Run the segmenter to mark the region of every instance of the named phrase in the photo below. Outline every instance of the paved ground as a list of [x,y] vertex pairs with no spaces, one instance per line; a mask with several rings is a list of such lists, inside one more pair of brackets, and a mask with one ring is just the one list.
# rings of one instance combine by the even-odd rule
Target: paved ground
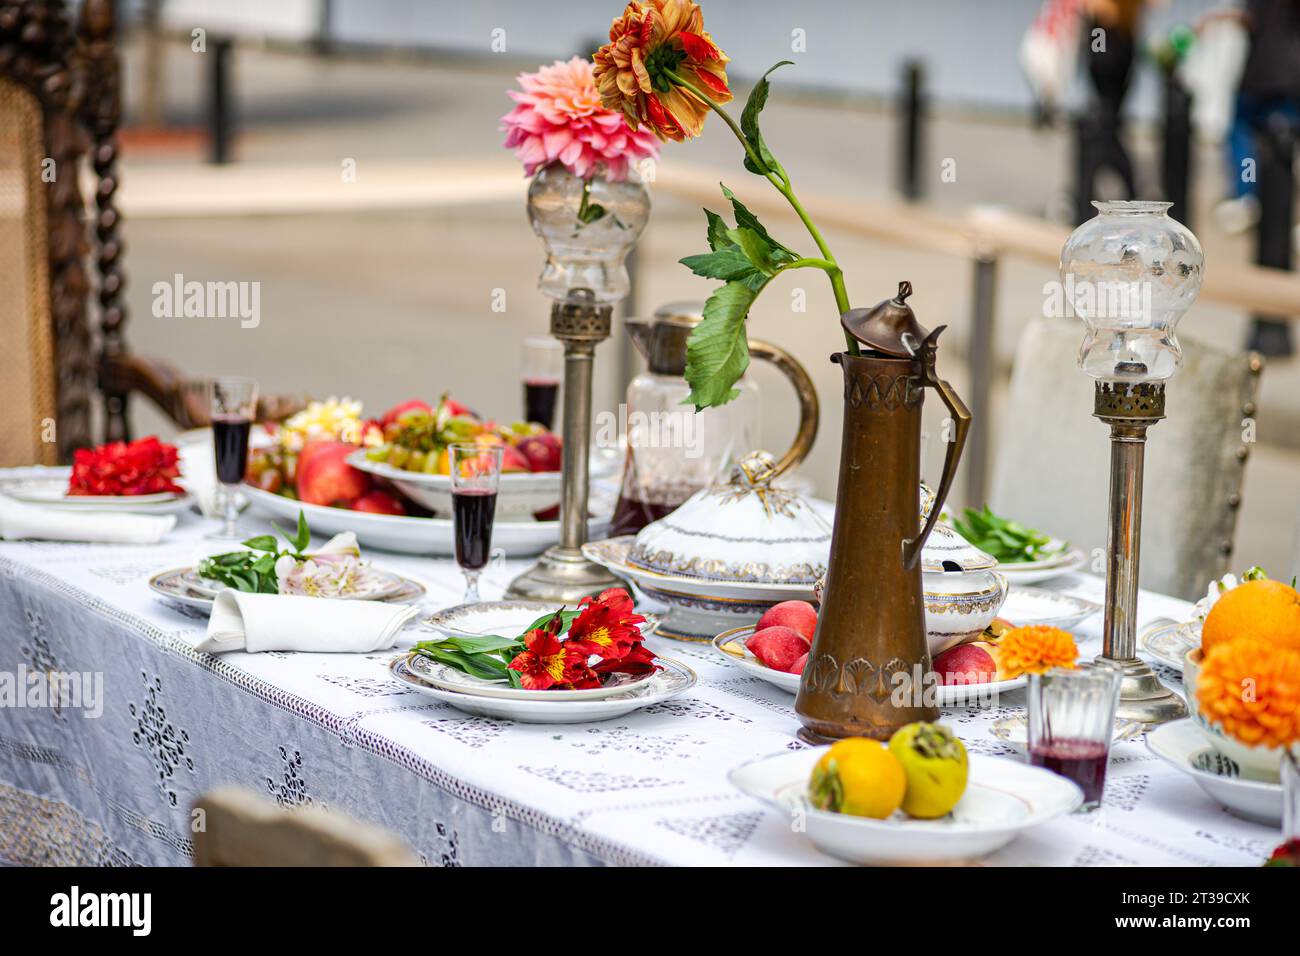
[[[510,105],[503,95],[514,69],[319,59],[241,48],[236,72],[241,121],[237,166],[225,187],[204,175],[198,140],[160,148],[138,141],[126,165],[124,205],[130,210],[132,182],[143,192],[166,177],[192,177],[195,213],[144,214],[128,219],[131,334],[137,349],[169,358],[195,374],[241,369],[284,391],[349,392],[375,407],[416,394],[430,396],[447,389],[505,417],[517,409],[518,340],[545,330],[548,302],[534,290],[542,249],[527,227],[518,195],[458,203],[456,194],[432,196],[426,182],[414,209],[387,201],[365,209],[352,202],[340,177],[338,204],[316,200],[312,214],[213,215],[214,195],[242,213],[250,190],[236,181],[251,168],[276,189],[310,191],[352,159],[358,175],[419,177],[421,162],[459,162],[491,170],[503,162],[495,121]],[[927,191],[937,209],[992,202],[1036,216],[1061,204],[1070,150],[1066,137],[1002,119],[937,114],[930,131]],[[784,99],[778,90],[765,116],[765,128],[784,163],[807,188],[853,196],[886,195],[892,181],[894,118],[878,108]],[[1249,466],[1237,553],[1279,570],[1291,562],[1300,487],[1300,363],[1293,361],[1266,370],[1259,418],[1261,439]],[[915,305],[924,322],[953,325],[944,371],[962,388],[970,277],[966,261],[829,235],[849,275],[851,297],[860,304],[886,297],[902,277],[916,285]],[[838,340],[831,297],[823,284],[808,283],[808,315],[791,314],[789,289],[772,289],[754,312],[751,332],[790,347],[815,375],[824,403],[823,436],[805,469],[825,495],[833,491],[839,427],[836,370],[825,361]],[[660,196],[640,250],[639,306],[643,311],[675,298],[707,296],[708,284],[689,275],[675,260],[702,247],[702,215],[689,204]],[[261,320],[257,328],[240,328],[237,320],[154,318],[152,286],[179,273],[188,279],[260,282]],[[1005,365],[1024,322],[1039,312],[1050,269],[1010,261],[999,278],[997,355]],[[183,128],[200,122],[204,59],[176,46],[167,61],[169,119]],[[750,190],[760,185],[740,169],[734,145],[719,126],[696,143],[666,148],[665,158],[729,168],[729,185]],[[1185,331],[1228,348],[1243,340],[1245,316],[1206,305],[1188,315]],[[1205,211],[1218,186],[1208,173],[1200,178],[1198,229],[1212,262],[1245,260],[1247,245],[1216,233]],[[765,396],[765,443],[776,448],[792,433],[793,418],[783,384],[759,372]],[[598,403],[616,404],[628,349],[617,341],[602,347],[598,364]],[[128,57],[128,104],[138,96],[138,59]],[[957,181],[939,182],[939,161],[956,159]],[[1138,135],[1134,149],[1151,169],[1152,145]],[[773,222],[780,235],[796,236],[797,223]],[[492,311],[495,290],[505,290],[506,310]],[[1203,170],[1215,169],[1213,152],[1198,155]],[[157,420],[141,409],[140,427],[156,427]]]

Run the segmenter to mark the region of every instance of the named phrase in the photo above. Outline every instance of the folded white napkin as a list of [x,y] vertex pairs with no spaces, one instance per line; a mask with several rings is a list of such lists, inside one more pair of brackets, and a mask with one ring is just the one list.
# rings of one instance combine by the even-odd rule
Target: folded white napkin
[[156,544],[176,526],[176,515],[147,515],[61,509],[28,504],[0,495],[0,536],[6,540],[17,540],[27,538],[76,542],[130,544]]
[[398,633],[418,612],[418,606],[368,601],[250,593],[227,589],[217,595],[204,639],[195,646],[197,650],[215,653],[234,650],[366,653],[392,647]]
[[221,508],[218,498],[219,486],[216,480],[215,467],[215,455],[210,435],[207,440],[188,442],[178,448],[181,476],[177,482],[195,497],[201,512],[206,518],[220,517]]

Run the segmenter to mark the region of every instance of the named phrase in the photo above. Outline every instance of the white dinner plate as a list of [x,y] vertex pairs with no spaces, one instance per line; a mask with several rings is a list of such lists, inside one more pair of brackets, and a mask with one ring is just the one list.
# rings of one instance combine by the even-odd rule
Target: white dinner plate
[[494,719],[543,724],[559,724],[582,723],[613,719],[682,694],[695,685],[697,677],[689,667],[674,660],[660,657],[656,661],[664,667],[651,678],[619,694],[597,700],[529,699],[503,699],[447,690],[430,685],[412,672],[407,665],[407,657],[403,655],[392,660],[387,667],[391,676],[406,686],[471,714]]
[[1017,585],[1011,587],[998,615],[1015,626],[1045,625],[1069,630],[1102,609],[1102,604],[1046,589]]
[[1158,726],[1146,735],[1147,748],[1155,755],[1178,770],[1192,777],[1209,796],[1235,815],[1256,822],[1277,827],[1281,823],[1283,811],[1283,786],[1279,783],[1242,778],[1237,764],[1214,748],[1192,719],[1187,718]]
[[1043,581],[1062,576],[1077,570],[1087,562],[1087,556],[1081,548],[1074,547],[1059,555],[1037,562],[999,562],[995,570],[1003,574],[1012,585],[1024,585]]
[[[352,600],[383,601],[406,589],[406,579],[397,573],[372,567],[368,567],[362,572],[358,586],[340,597]],[[228,585],[216,580],[202,577],[194,567],[188,570],[182,579],[182,583],[191,591],[197,594],[213,598],[222,591],[227,589]]]
[[[793,695],[798,693],[801,675],[774,670],[761,663],[745,645],[745,640],[754,633],[755,625],[749,625],[722,632],[715,637],[711,643],[720,656],[749,673],[766,681]],[[941,685],[935,688],[937,695],[936,705],[940,707],[957,707],[990,703],[997,700],[997,695],[1024,687],[1028,680],[1023,676],[1015,679],[966,685]]]
[[977,859],[1011,842],[1020,833],[1076,810],[1083,801],[1083,793],[1075,783],[1049,771],[1007,758],[970,755],[967,790],[950,813],[936,820],[915,820],[898,811],[884,821],[816,809],[807,802],[806,792],[811,770],[828,748],[818,747],[761,758],[731,771],[728,778],[738,789],[776,809],[787,822],[793,813],[800,813],[808,836],[820,850],[848,862],[879,865],[951,862]]
[[1170,619],[1160,619],[1153,622],[1141,632],[1138,638],[1138,648],[1156,660],[1182,674],[1186,654],[1201,645],[1201,623],[1197,621],[1176,622]]
[[[553,613],[559,606],[554,602],[515,600],[505,600],[459,605],[438,611],[423,620],[422,624],[449,637],[470,637],[487,635],[516,636],[544,614]],[[646,620],[639,627],[643,637],[652,634],[660,619],[659,613],[638,611]]]
[[[263,490],[246,483],[240,486],[254,511],[267,517],[296,522],[300,508],[314,534],[327,536],[348,531],[355,532],[360,543],[366,547],[404,553],[441,556],[454,556],[453,521],[446,519],[374,514],[305,503]],[[537,554],[559,541],[559,521],[509,521],[495,520],[493,528],[492,547],[504,549],[509,557],[522,557]],[[589,535],[598,537],[608,532],[610,516],[606,514],[589,520]]]
[[66,492],[71,472],[69,467],[23,469],[23,474],[0,479],[0,492],[15,500],[34,505],[89,511],[117,511],[148,514],[164,514],[182,511],[193,505],[194,497],[184,492],[167,492],[128,496],[105,496],[71,495]]
[[491,697],[504,700],[599,700],[631,690],[641,684],[654,678],[655,674],[611,674],[606,676],[599,687],[582,689],[557,689],[535,690],[513,687],[506,680],[492,681],[481,679],[417,653],[411,653],[407,659],[407,667],[414,675],[434,687],[484,697]]
[[[171,569],[155,574],[148,580],[148,586],[153,592],[166,601],[195,609],[210,614],[214,603],[214,596],[194,590],[186,583],[192,571],[189,567]],[[402,588],[383,599],[387,603],[414,603],[425,597],[426,588],[414,579],[401,577]]]

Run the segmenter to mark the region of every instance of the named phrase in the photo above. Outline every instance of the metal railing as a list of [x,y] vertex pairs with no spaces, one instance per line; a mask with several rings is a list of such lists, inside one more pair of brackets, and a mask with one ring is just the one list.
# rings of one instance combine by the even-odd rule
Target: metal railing
[[[966,451],[966,499],[976,505],[986,502],[989,475],[991,399],[995,370],[994,341],[998,268],[1001,259],[1013,257],[1054,267],[1059,263],[1059,252],[1071,230],[1067,227],[995,208],[973,207],[961,213],[943,213],[900,201],[844,198],[801,192],[801,203],[822,229],[838,230],[852,236],[964,259],[972,263],[971,328],[967,357],[970,380],[970,406],[974,417]],[[1300,274],[1248,264],[1230,264],[1208,269],[1199,299],[1255,313],[1300,318]],[[673,163],[660,166],[654,188],[685,199],[706,204],[716,202],[716,184],[721,177],[718,170]],[[758,213],[774,218],[795,216],[779,195],[758,192],[745,198],[748,206]]]

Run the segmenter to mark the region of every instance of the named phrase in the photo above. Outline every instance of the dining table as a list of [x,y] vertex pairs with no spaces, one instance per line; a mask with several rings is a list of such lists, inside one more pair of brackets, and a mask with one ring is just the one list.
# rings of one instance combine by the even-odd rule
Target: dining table
[[[216,522],[187,512],[162,542],[151,546],[0,540],[0,674],[71,673],[100,690],[72,706],[26,706],[18,699],[0,710],[0,861],[11,864],[188,865],[202,817],[192,807],[203,792],[234,783],[288,808],[313,804],[380,825],[403,839],[426,865],[834,865],[785,814],[741,792],[728,780],[731,770],[765,756],[801,748],[793,696],[735,666],[709,645],[650,637],[648,647],[693,669],[699,680],[686,694],[601,723],[548,725],[476,717],[398,683],[386,667],[415,642],[433,637],[422,618],[460,602],[465,585],[454,560],[365,549],[375,566],[392,569],[425,585],[420,612],[391,648],[374,653],[202,652],[193,649],[208,625],[203,611],[166,602],[147,586],[152,575],[229,547],[205,538]],[[980,862],[986,865],[1259,865],[1279,840],[1279,830],[1230,815],[1185,774],[1159,760],[1138,737],[1113,746],[1102,808],[1057,818],[1024,833]],[[942,718],[972,754],[1024,759],[989,730],[995,720],[1025,712],[1023,688],[978,705],[944,708]],[[1188,602],[1144,591],[1138,603],[1139,623],[1191,615]],[[1100,601],[1105,582],[1091,573],[1073,573],[1039,585]],[[495,600],[531,558],[491,564],[481,582],[482,597]],[[1074,628],[1084,657],[1100,651],[1102,618],[1098,613]],[[271,531],[268,521],[246,512],[240,525],[250,536]],[[1180,674],[1157,663],[1159,677],[1181,691]]]

